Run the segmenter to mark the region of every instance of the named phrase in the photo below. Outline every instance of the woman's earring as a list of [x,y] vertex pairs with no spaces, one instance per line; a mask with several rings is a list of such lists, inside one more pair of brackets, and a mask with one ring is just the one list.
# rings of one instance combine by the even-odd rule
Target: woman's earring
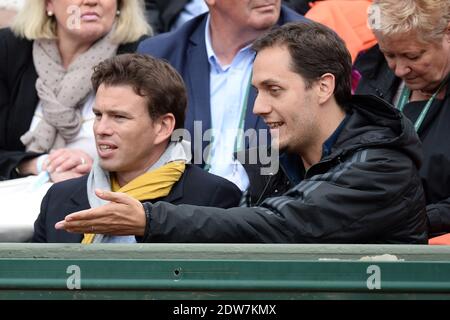
[[47,16],[49,17],[51,17],[55,14],[51,11],[47,11]]
[[119,16],[121,13],[121,11],[119,10],[116,11],[116,16]]

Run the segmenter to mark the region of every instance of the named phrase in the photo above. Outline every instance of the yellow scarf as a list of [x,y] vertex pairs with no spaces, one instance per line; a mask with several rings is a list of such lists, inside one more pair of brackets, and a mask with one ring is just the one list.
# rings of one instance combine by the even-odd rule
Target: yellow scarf
[[[114,174],[111,180],[111,187],[112,191],[125,193],[130,196],[139,201],[157,199],[168,195],[170,192],[174,184],[178,181],[185,170],[185,163],[181,161],[173,161],[175,162],[170,162],[159,168],[141,175],[134,179],[124,186],[120,187]],[[93,242],[95,234],[85,234],[81,244],[89,244]]]

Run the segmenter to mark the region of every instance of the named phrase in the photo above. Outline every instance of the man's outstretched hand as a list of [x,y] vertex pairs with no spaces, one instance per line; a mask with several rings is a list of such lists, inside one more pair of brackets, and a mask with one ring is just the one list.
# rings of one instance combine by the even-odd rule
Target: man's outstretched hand
[[123,193],[112,192],[96,189],[95,192],[98,197],[102,199],[110,202],[105,205],[95,208],[79,211],[66,216],[65,219],[55,224],[55,228],[59,230],[62,229],[74,233],[92,233],[110,235],[130,235],[143,236],[145,231],[146,221],[145,212],[142,204],[137,200]]

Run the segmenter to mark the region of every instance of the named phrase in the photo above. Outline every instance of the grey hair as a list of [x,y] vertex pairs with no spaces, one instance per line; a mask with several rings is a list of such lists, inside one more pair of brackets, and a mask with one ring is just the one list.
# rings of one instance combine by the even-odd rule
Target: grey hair
[[419,39],[425,42],[434,41],[440,41],[447,30],[450,20],[450,0],[445,0],[374,0],[369,10],[369,24],[376,35],[389,36],[416,33]]

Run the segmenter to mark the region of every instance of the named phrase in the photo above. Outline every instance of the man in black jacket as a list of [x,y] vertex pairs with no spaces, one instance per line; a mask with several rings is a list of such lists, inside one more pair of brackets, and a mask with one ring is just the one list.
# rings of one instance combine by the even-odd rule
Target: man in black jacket
[[[283,154],[281,158],[282,169],[266,177],[248,170],[250,180],[249,199],[254,199],[259,206],[222,209],[183,205],[177,206],[162,202],[145,204],[138,210],[128,210],[130,201],[126,196],[105,192],[104,199],[112,201],[110,213],[104,208],[73,214],[56,226],[74,232],[85,232],[90,224],[101,224],[104,215],[113,220],[121,214],[147,216],[142,242],[249,242],[302,243],[427,243],[424,195],[418,175],[420,160],[420,143],[411,124],[397,111],[381,100],[370,96],[350,96],[351,58],[341,39],[330,29],[314,22],[286,24],[272,31],[255,42],[253,46],[257,53],[254,65],[252,84],[259,91],[253,111],[263,117],[270,130],[275,143]],[[289,189],[279,196],[277,188]]]

